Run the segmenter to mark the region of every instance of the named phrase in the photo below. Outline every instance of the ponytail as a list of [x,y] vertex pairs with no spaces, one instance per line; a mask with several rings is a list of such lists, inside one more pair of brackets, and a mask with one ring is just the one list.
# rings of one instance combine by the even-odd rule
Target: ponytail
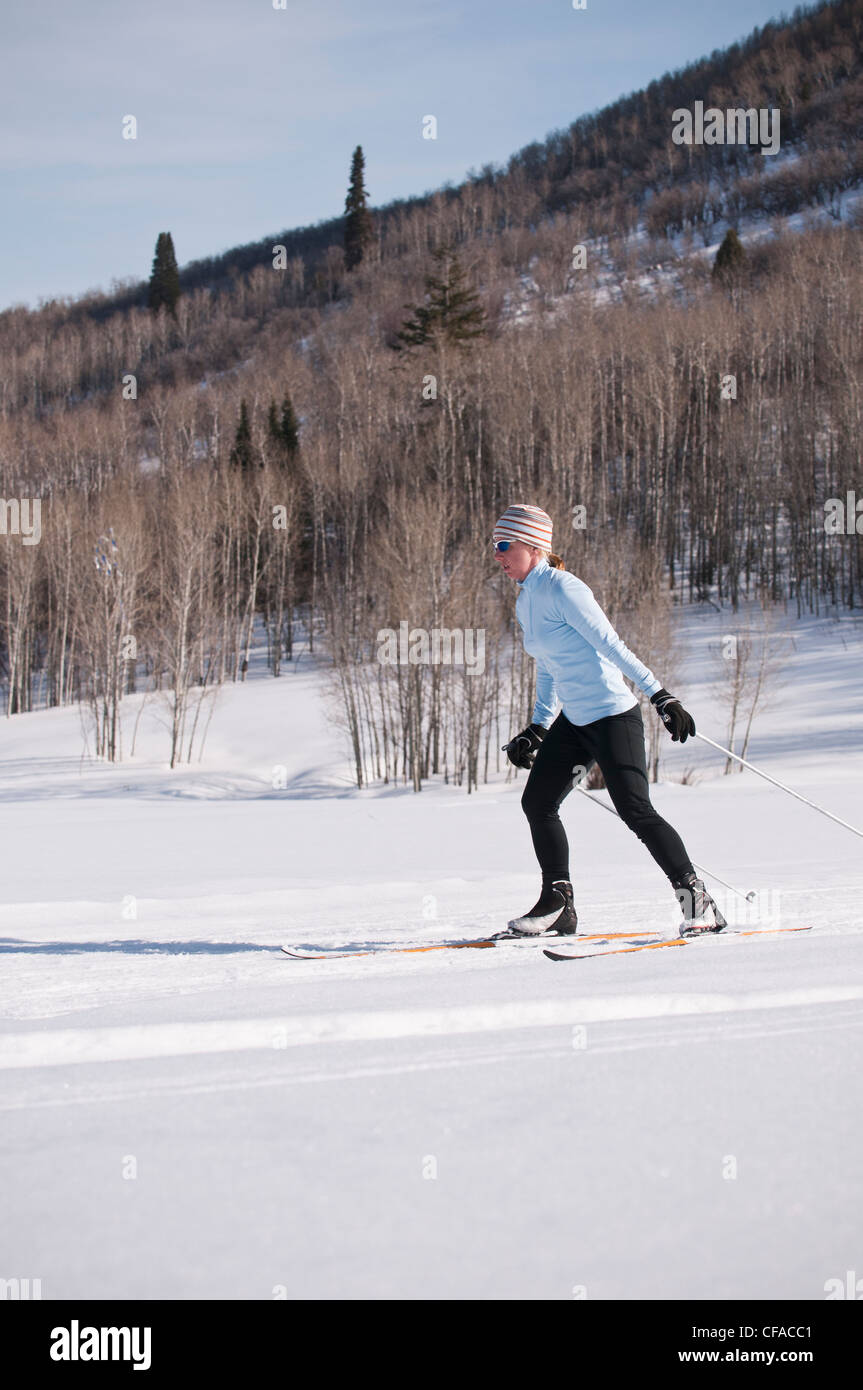
[[562,559],[556,554],[550,551],[546,553],[548,563],[552,568],[560,570],[565,570],[565,565]]

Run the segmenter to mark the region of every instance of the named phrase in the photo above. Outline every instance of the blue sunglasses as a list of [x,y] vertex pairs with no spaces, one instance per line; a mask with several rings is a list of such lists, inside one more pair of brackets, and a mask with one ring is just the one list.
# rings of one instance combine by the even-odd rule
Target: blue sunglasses
[[504,541],[494,542],[493,544],[495,553],[505,553],[509,549],[513,542],[505,540]]

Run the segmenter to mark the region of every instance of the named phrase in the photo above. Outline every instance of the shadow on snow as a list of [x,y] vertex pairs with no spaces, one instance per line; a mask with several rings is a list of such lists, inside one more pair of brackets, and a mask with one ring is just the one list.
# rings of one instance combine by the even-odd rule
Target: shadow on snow
[[99,953],[189,955],[195,954],[224,955],[237,953],[260,952],[278,953],[279,948],[255,943],[223,943],[192,941],[161,942],[138,939],[117,941],[87,942],[28,942],[21,939],[0,937],[0,953],[31,954],[58,954]]

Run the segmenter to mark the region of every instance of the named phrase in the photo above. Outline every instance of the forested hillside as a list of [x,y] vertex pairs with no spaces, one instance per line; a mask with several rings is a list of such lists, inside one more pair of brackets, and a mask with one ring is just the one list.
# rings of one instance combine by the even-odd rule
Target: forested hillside
[[[360,783],[378,777],[422,780],[439,772],[474,787],[497,760],[498,724],[520,726],[528,709],[532,672],[513,640],[513,594],[494,569],[489,541],[494,517],[512,500],[537,502],[556,518],[555,548],[589,584],[643,661],[671,670],[673,604],[699,598],[735,609],[743,596],[818,611],[863,603],[860,535],[824,526],[827,500],[863,492],[859,447],[863,425],[863,261],[858,193],[863,182],[863,0],[840,0],[755,32],[748,40],[672,74],[448,189],[374,211],[366,253],[348,270],[342,217],[181,268],[176,309],[149,309],[145,281],[107,294],[0,314],[0,488],[4,499],[40,501],[40,540],[7,533],[0,547],[0,656],[7,714],[81,699],[91,708],[101,756],[116,757],[122,697],[135,688],[172,692],[171,762],[191,756],[200,691],[245,674],[256,632],[265,631],[272,674],[293,658],[297,636],[332,659]],[[747,146],[673,144],[672,111],[694,104],[780,109],[783,147],[771,158]],[[378,632],[400,626],[485,633],[483,671],[440,665],[383,666],[376,658]],[[722,273],[712,273],[718,242],[736,225],[743,251]]]

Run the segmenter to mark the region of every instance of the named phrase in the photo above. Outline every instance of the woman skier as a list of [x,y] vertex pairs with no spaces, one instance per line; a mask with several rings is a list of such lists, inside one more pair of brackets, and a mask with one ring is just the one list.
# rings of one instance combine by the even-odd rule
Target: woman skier
[[[574,772],[598,763],[617,813],[645,845],[670,881],[683,911],[682,934],[721,930],[727,924],[696,874],[680,836],[655,810],[650,801],[641,710],[621,673],[648,695],[676,742],[696,733],[693,718],[623,643],[587,585],[566,570],[552,550],[552,519],[539,507],[520,504],[509,507],[493,528],[495,556],[504,573],[520,586],[515,610],[527,652],[537,660],[536,695],[531,724],[505,746],[510,762],[530,772],[521,801],[543,876],[539,901],[524,915],[509,922],[508,929],[516,934],[573,934],[578,927],[569,867],[569,846],[558,812],[575,783]],[[558,700],[562,711],[554,718]]]

